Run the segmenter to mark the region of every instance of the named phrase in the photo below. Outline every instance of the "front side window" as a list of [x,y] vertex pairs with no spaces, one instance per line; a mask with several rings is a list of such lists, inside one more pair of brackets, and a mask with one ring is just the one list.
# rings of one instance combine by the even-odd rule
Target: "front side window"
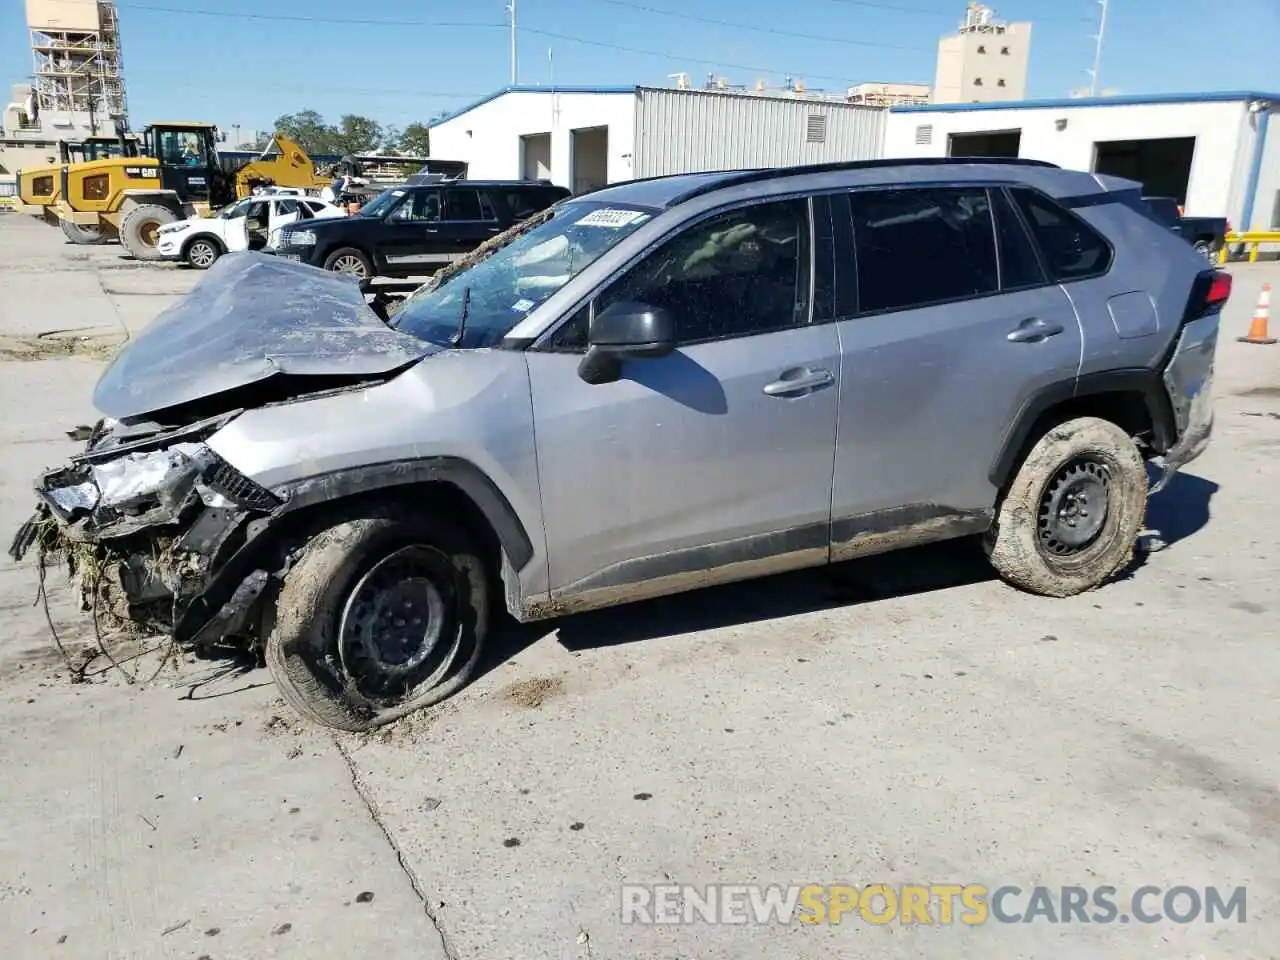
[[204,146],[200,132],[192,130],[161,130],[158,136],[158,159],[167,166],[199,166],[204,164]]
[[411,194],[394,213],[392,219],[401,222],[422,222],[437,221],[441,219],[440,206],[440,197],[438,191],[420,191]]
[[810,267],[808,201],[801,199],[758,204],[718,215],[688,229],[666,242],[605,292],[596,302],[597,313],[616,301],[634,301],[667,309],[674,318],[679,345],[771,332],[809,322]]
[[1025,188],[1016,188],[1011,192],[1036,240],[1045,259],[1047,267],[1055,282],[1066,282],[1100,275],[1109,269],[1112,255],[1109,245],[1098,233],[1078,218],[1047,197]]
[[995,238],[988,195],[984,188],[947,188],[859,191],[848,196],[856,254],[860,313],[904,309],[995,293],[999,288]]

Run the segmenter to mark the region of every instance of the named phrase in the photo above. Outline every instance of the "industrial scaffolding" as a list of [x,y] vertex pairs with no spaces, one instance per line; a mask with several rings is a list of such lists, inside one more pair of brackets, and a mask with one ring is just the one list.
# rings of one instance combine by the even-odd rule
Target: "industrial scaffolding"
[[100,125],[126,113],[126,99],[118,16],[114,0],[90,0],[78,3],[73,0],[61,0],[61,5],[76,4],[78,17],[37,17],[35,8],[45,4],[29,3],[28,8],[33,64],[35,104],[40,114],[60,113],[88,115],[90,126],[96,133]]

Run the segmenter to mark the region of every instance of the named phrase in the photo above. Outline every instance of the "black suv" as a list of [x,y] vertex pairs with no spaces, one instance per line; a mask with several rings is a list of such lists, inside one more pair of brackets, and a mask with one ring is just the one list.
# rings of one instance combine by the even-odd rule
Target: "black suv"
[[544,181],[474,181],[456,180],[403,186],[386,190],[352,216],[295,223],[282,231],[275,254],[332,271],[353,274],[361,278],[424,276],[466,254],[491,237],[571,195],[569,190]]

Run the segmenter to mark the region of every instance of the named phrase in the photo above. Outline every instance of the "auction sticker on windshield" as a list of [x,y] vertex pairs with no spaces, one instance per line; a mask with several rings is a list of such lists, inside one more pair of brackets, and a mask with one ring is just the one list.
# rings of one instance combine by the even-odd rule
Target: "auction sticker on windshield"
[[649,214],[640,211],[621,209],[606,208],[593,211],[577,221],[575,225],[613,228],[615,229],[641,222],[649,217]]

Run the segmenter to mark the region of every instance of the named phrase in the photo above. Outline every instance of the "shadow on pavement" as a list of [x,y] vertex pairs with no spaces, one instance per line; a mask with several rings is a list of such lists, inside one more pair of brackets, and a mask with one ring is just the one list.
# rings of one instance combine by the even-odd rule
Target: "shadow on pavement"
[[1206,526],[1210,518],[1210,501],[1219,488],[1218,484],[1194,474],[1178,473],[1172,478],[1167,487],[1148,501],[1145,528],[1154,532],[1154,548],[1136,550],[1132,562],[1114,577],[1115,581],[1130,579],[1145,565],[1151,553],[1160,552],[1193,535]]
[[995,576],[975,538],[965,538],[837,564],[827,567],[771,576],[530,624],[518,624],[504,617],[491,636],[488,655],[478,677],[498,666],[557,629],[559,642],[571,651],[623,644],[729,626],[738,625],[992,580]]

